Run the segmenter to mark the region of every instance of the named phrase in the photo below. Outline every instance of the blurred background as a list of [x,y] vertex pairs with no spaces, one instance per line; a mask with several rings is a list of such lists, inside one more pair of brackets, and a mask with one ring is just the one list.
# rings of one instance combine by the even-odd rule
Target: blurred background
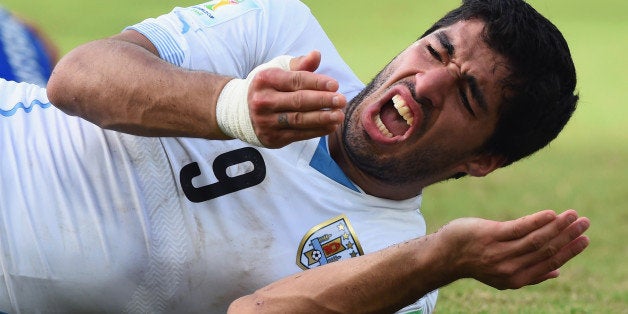
[[[587,233],[592,243],[582,255],[563,267],[559,279],[515,291],[499,291],[471,280],[462,280],[442,289],[437,307],[438,313],[628,313],[628,124],[623,122],[628,115],[628,88],[626,52],[628,48],[628,2],[624,0],[601,0],[595,1],[573,0],[527,1],[557,25],[569,42],[579,75],[578,89],[581,99],[575,115],[563,132],[548,148],[517,164],[482,179],[467,178],[438,184],[424,191],[423,213],[432,232],[448,221],[462,216],[472,216],[500,220],[508,220],[547,208],[559,211],[574,207],[581,215],[592,218],[592,226]],[[345,59],[363,81],[369,81],[377,71],[414,40],[439,17],[459,4],[458,0],[425,1],[419,0],[357,1],[303,0],[311,8]],[[96,0],[0,0],[0,4],[40,26],[59,47],[62,54],[83,43],[120,32],[126,26],[169,11],[175,6],[190,6],[199,1]]]

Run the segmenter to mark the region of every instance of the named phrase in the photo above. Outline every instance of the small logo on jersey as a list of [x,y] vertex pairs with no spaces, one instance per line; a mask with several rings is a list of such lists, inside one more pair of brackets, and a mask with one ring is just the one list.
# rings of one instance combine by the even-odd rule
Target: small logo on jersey
[[[205,25],[210,26],[217,24],[219,22],[225,21],[238,16],[252,9],[258,8],[256,4],[252,1],[246,0],[213,0],[203,4],[192,6],[187,9],[199,16],[204,17],[202,21]],[[227,8],[231,8],[228,11]]]
[[213,11],[217,10],[218,8],[222,6],[229,5],[238,4],[244,1],[245,0],[215,0],[207,3],[205,5],[207,8]]
[[354,257],[359,256],[364,254],[355,232],[348,219],[345,215],[341,215],[322,223],[309,230],[300,243],[296,260],[297,265],[304,270],[313,268],[337,261]]

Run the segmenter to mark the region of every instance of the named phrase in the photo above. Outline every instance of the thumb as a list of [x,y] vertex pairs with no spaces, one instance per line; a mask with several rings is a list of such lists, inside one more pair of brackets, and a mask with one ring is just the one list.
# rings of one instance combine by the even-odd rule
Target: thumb
[[304,71],[313,72],[319,67],[321,59],[321,52],[314,50],[308,53],[308,54],[291,59],[290,64],[290,69],[293,71]]
[[253,69],[247,76],[247,80],[252,80],[256,74],[262,71],[273,68],[278,68],[286,71],[290,70],[290,65],[294,57],[287,55],[280,55],[271,60],[266,63],[260,65]]

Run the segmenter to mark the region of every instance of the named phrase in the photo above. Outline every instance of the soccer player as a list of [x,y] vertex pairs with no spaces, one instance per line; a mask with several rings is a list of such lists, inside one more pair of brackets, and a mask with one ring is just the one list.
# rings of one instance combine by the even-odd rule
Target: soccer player
[[[438,287],[463,277],[475,278],[500,289],[517,288],[556,277],[558,268],[586,248],[588,220],[571,210],[558,214],[546,210],[512,222],[497,222],[470,218],[455,221],[428,237],[420,208],[422,187],[446,178],[466,174],[481,176],[528,154],[501,143],[512,136],[544,146],[525,136],[524,129],[511,134],[502,130],[503,104],[518,103],[515,85],[502,89],[500,83],[525,84],[528,73],[509,75],[518,59],[495,52],[482,38],[494,9],[506,21],[529,15],[529,24],[548,27],[547,43],[563,38],[546,20],[520,1],[481,1],[488,13],[469,1],[402,53],[361,93],[363,86],[339,56],[308,9],[301,2],[243,0],[178,8],[168,14],[136,24],[115,37],[79,47],[62,60],[52,77],[47,94],[55,105],[115,131],[103,129],[81,118],[66,115],[35,92],[36,97],[10,98],[34,87],[5,82],[1,133],[3,151],[0,235],[4,285],[0,293],[0,308],[7,311],[224,312],[234,299],[232,311],[289,311],[334,310],[340,312],[381,311],[433,311]],[[574,110],[569,60],[550,74],[552,83],[566,71],[567,82],[559,97],[570,95],[566,111]],[[568,53],[561,42],[545,48],[543,60]],[[538,103],[553,102],[553,95],[544,95]],[[541,142],[550,140],[556,135],[549,131]],[[552,123],[564,124],[567,120],[554,117]],[[534,114],[526,122],[535,125]]]
[[45,86],[51,73],[53,67],[57,61],[58,57],[57,47],[51,41],[35,24],[26,21],[17,17],[4,8],[0,6],[0,77],[8,80],[28,82],[40,85]]

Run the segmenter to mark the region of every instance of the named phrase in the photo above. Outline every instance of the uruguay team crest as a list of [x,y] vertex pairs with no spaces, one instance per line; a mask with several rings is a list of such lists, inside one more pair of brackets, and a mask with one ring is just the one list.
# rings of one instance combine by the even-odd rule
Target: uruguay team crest
[[348,219],[345,215],[340,215],[316,226],[309,230],[300,243],[296,259],[297,265],[304,270],[313,268],[337,261],[354,257],[359,256],[364,254],[358,239]]

